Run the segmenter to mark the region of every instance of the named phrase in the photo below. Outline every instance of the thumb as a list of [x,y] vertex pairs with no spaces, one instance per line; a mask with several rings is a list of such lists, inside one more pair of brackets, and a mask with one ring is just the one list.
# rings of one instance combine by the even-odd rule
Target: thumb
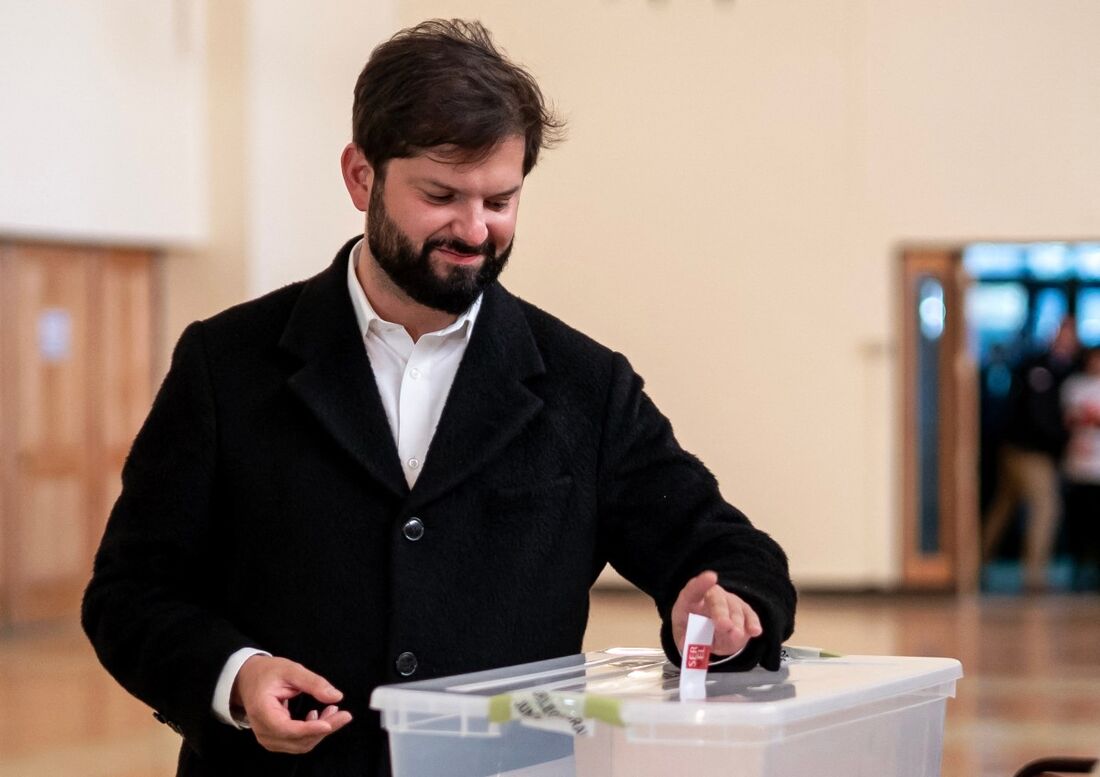
[[715,572],[709,570],[701,573],[690,580],[685,585],[680,595],[681,601],[689,608],[701,602],[708,591],[717,584],[718,577]]
[[323,677],[299,665],[295,665],[290,670],[285,678],[294,687],[308,694],[320,702],[327,704],[338,703],[343,697],[343,693],[337,689]]

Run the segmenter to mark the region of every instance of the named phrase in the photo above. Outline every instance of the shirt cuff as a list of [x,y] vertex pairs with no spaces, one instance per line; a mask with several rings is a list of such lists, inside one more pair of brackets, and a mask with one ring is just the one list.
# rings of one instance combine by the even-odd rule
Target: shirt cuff
[[212,702],[212,709],[216,717],[222,722],[238,729],[246,729],[250,728],[249,722],[243,712],[235,717],[230,707],[230,699],[232,688],[241,667],[248,659],[255,655],[263,655],[268,656],[272,654],[253,648],[241,648],[231,655],[224,666],[219,676],[215,689]]

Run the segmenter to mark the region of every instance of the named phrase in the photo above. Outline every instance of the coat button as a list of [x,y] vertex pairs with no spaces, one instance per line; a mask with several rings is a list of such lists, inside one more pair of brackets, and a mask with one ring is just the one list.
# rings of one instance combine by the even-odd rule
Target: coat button
[[406,651],[400,654],[395,661],[395,666],[398,673],[404,677],[408,677],[412,675],[416,672],[418,665],[418,661],[415,655],[411,652]]
[[422,538],[425,532],[425,528],[423,523],[418,517],[412,517],[405,522],[402,528],[403,536],[408,540],[414,542]]

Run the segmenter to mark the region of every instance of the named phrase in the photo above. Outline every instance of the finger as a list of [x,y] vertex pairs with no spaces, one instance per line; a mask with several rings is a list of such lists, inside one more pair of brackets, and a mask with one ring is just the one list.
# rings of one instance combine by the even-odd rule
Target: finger
[[727,593],[719,589],[718,596],[708,597],[708,606],[711,610],[707,613],[714,623],[714,636],[716,650],[729,640],[735,641],[741,638],[744,626],[742,610],[729,599]]
[[302,738],[290,739],[267,735],[263,732],[254,731],[258,742],[267,750],[278,753],[301,754],[311,750],[323,739],[323,735],[314,735]]
[[292,687],[308,694],[323,703],[335,703],[342,700],[343,694],[324,678],[300,665],[294,664],[288,667],[284,678]]
[[717,573],[707,570],[689,580],[681,590],[672,608],[671,617],[672,634],[677,650],[682,651],[689,613],[702,611],[704,597],[707,591],[714,587],[717,582]]
[[279,751],[287,751],[287,748],[296,748],[313,740],[318,741],[333,731],[332,724],[329,720],[304,720],[280,719],[270,720],[263,718],[251,721],[254,732],[263,745],[269,749],[274,749],[278,746]]
[[677,599],[690,609],[700,608],[707,592],[717,584],[717,573],[708,570],[701,573],[686,583]]
[[331,728],[329,733],[333,733],[339,730],[351,722],[353,718],[351,713],[345,710],[335,710],[332,715],[325,719],[329,724]]
[[716,622],[715,633],[714,652],[723,655],[727,655],[740,650],[748,640],[748,636],[745,631],[743,615],[740,610],[735,610],[730,617],[723,620],[720,627]]
[[274,752],[301,754],[311,750],[326,737],[342,728],[352,721],[352,716],[349,712],[331,707],[324,711],[333,710],[326,719],[295,721],[280,723],[274,728],[253,725],[253,731],[258,741],[264,748]]
[[730,595],[721,587],[714,585],[706,593],[703,599],[702,614],[715,621],[716,628],[728,629],[731,623],[734,623],[737,616],[736,609],[731,606]]
[[730,628],[719,630],[716,625],[714,652],[720,655],[730,655],[741,651],[751,638],[761,635],[763,630],[758,617],[752,607],[735,595],[729,594],[731,619]]
[[320,719],[327,720],[332,717],[335,713],[339,712],[339,708],[335,705],[328,705],[320,714]]
[[763,632],[761,621],[753,608],[747,604],[745,605],[746,617],[746,633],[751,637],[760,636]]
[[317,710],[310,710],[307,714],[305,718],[306,721],[311,721],[318,720],[319,716]]

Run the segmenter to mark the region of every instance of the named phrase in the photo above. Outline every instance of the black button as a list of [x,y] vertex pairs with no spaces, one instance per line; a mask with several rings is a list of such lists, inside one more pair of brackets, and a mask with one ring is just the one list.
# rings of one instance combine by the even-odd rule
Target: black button
[[402,532],[405,538],[414,542],[422,538],[425,532],[425,528],[423,523],[418,517],[413,517],[406,521],[402,528]]
[[404,677],[408,677],[412,675],[416,672],[418,665],[418,661],[415,655],[411,652],[406,651],[400,654],[395,661],[395,666],[398,673]]

